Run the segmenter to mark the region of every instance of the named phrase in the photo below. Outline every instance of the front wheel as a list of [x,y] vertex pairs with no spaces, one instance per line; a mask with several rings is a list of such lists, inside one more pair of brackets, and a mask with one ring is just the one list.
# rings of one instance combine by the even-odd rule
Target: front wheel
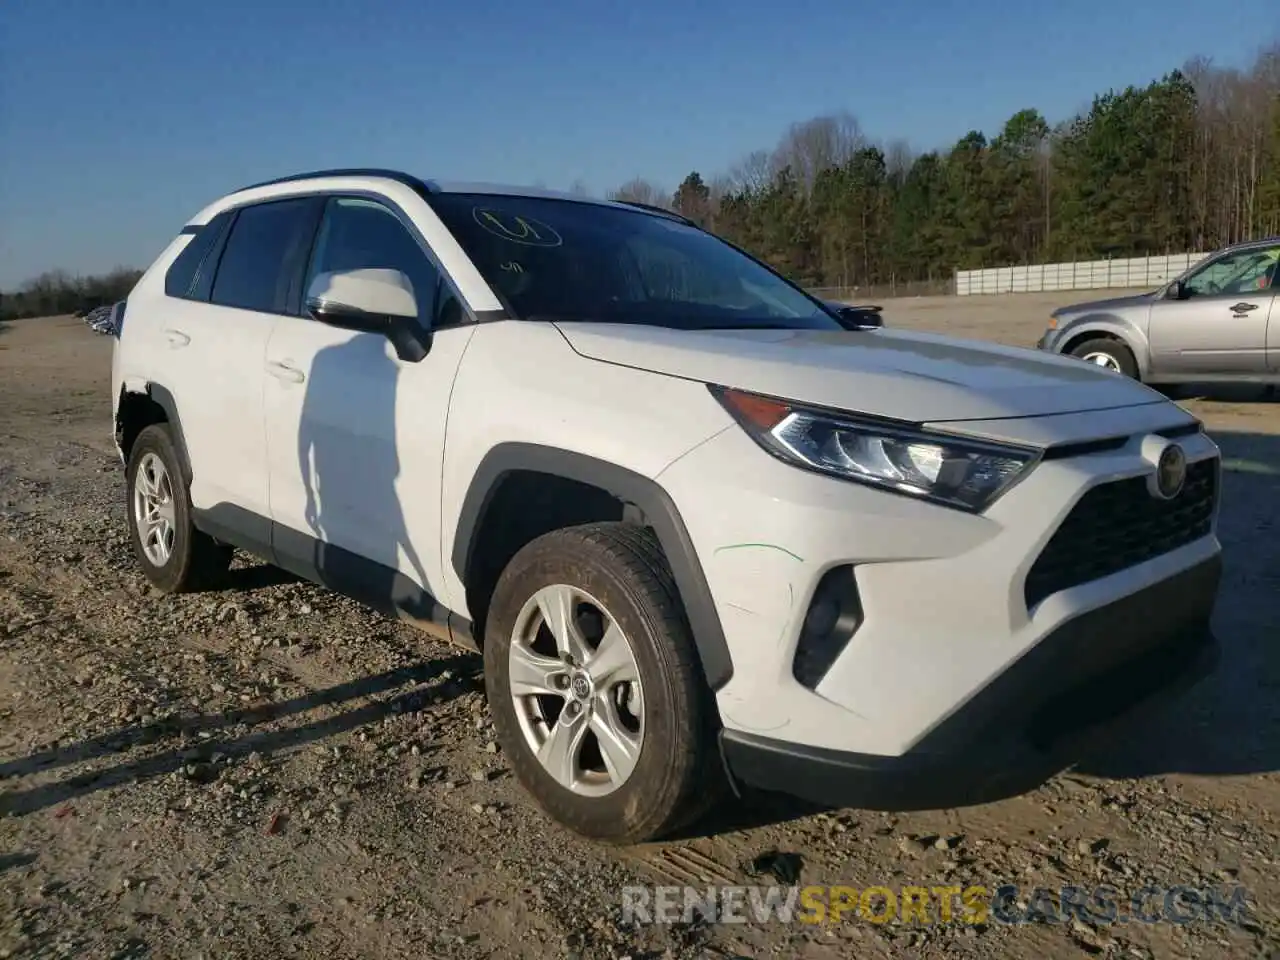
[[1138,375],[1137,365],[1132,353],[1126,345],[1116,340],[1105,338],[1096,338],[1081,343],[1072,348],[1070,355],[1101,367],[1136,379]]
[[711,697],[700,672],[693,640],[671,575],[653,534],[630,524],[600,523],[553,531],[531,542],[514,556],[496,586],[486,626],[484,650],[486,688],[498,738],[520,782],[552,818],[583,836],[612,843],[634,843],[657,838],[696,817],[714,797],[722,775],[716,758]]

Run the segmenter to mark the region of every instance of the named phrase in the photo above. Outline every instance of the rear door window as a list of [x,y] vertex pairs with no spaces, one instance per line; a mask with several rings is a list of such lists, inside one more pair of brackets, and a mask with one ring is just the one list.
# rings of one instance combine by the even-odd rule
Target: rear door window
[[239,210],[219,262],[210,301],[219,305],[263,312],[284,313],[289,309],[290,286],[300,259],[310,242],[315,202],[313,198],[293,198],[248,206]]

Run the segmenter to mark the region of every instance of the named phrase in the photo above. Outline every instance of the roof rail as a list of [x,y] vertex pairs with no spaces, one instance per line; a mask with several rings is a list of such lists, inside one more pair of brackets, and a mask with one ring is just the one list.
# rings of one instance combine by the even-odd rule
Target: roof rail
[[393,180],[411,188],[420,193],[428,193],[428,188],[422,180],[402,171],[380,168],[339,168],[313,171],[280,177],[239,188],[236,192],[274,185],[328,177],[351,176],[375,177]]
[[1245,247],[1259,245],[1269,245],[1280,241],[1280,235],[1272,235],[1240,240],[1225,245],[1216,249],[1224,249],[1238,247]]
[[698,226],[695,222],[681,214],[667,208],[652,204],[629,200],[616,200],[615,202],[651,212],[665,215],[670,218],[674,219],[692,226]]

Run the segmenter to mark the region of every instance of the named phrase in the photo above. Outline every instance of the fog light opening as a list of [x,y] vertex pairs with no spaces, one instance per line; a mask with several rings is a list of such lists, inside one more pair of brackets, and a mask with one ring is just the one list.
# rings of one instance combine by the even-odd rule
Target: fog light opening
[[793,663],[793,675],[800,684],[814,690],[864,620],[853,567],[846,565],[829,570],[819,582],[805,616]]

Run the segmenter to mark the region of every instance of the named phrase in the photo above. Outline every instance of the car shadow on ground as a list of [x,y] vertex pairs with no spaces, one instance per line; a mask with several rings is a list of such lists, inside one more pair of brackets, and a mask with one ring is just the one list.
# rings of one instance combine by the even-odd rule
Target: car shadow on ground
[[1227,384],[1189,384],[1163,385],[1156,387],[1169,398],[1179,401],[1196,400],[1209,402],[1232,403],[1257,403],[1280,402],[1280,388],[1274,385],[1251,383]]
[[248,565],[235,567],[228,571],[225,582],[210,592],[231,592],[244,591],[249,592],[284,585],[304,582],[303,578],[272,563],[255,562]]
[[[1280,643],[1274,642],[1280,618],[1280,469],[1280,436],[1243,433],[1211,432],[1223,455],[1223,480],[1218,534],[1224,549],[1224,576],[1212,624],[1222,646],[1222,658],[1215,672],[1184,693],[1159,700],[1106,725],[1104,736],[1091,738],[1073,762],[1060,770],[1116,780],[1183,774],[1222,777],[1268,774],[1280,771]],[[721,804],[672,839],[690,839],[781,823],[830,809],[781,795],[750,792],[740,800]],[[1024,794],[1044,783],[1048,776],[1034,776],[1007,790],[974,798],[972,803],[987,803]]]
[[709,811],[695,821],[664,837],[664,841],[675,842],[718,836],[793,822],[818,813],[831,811],[833,808],[784,794],[740,786],[741,796],[729,793]]
[[17,854],[0,854],[0,874],[10,869],[29,865],[34,862],[37,858],[36,854],[26,853],[19,853]]
[[[479,662],[475,655],[461,654],[371,675],[285,701],[251,706],[218,714],[177,717],[137,727],[124,728],[102,736],[0,764],[0,779],[28,776],[114,754],[126,754],[122,762],[35,787],[0,795],[0,815],[21,816],[126,783],[144,781],[193,766],[197,773],[213,771],[206,766],[215,753],[229,758],[255,752],[265,755],[287,751],[381,720],[384,716],[418,710],[432,699],[456,697],[474,689]],[[411,684],[415,687],[385,699],[377,699],[298,726],[264,729],[259,728],[291,716],[325,708],[335,708],[361,698],[372,698]],[[129,759],[127,755],[159,741],[179,739],[182,744],[154,755]],[[249,731],[234,735],[229,731],[246,726]]]

